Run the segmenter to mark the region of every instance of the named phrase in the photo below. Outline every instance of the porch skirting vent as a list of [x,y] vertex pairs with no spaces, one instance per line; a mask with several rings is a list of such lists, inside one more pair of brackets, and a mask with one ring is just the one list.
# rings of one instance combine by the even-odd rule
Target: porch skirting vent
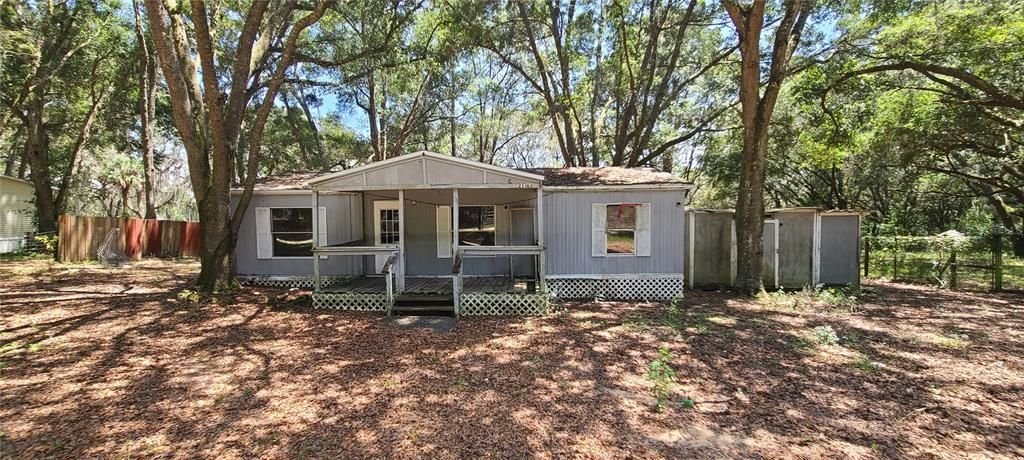
[[313,307],[318,308],[335,309],[355,311],[376,311],[385,312],[389,310],[390,302],[387,294],[381,293],[324,293],[322,292],[313,294]]
[[526,293],[488,293],[466,292],[461,294],[459,308],[462,315],[470,316],[479,315],[522,316],[538,316],[547,314],[550,302],[549,296],[541,293],[530,294]]
[[548,288],[553,296],[562,299],[590,299],[599,298],[619,300],[671,300],[682,296],[684,287],[683,274],[672,274],[670,275],[633,275],[629,277],[599,277],[547,278],[547,284]]
[[[314,278],[311,276],[265,276],[255,275],[247,276],[244,275],[236,277],[241,284],[256,286],[312,289],[314,285]],[[342,280],[352,278],[349,276],[320,276],[324,286],[328,286]]]

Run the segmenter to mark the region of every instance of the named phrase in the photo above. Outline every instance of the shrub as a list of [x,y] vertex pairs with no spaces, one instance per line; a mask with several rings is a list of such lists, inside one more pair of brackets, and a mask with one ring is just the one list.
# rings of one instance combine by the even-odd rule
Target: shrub
[[56,249],[58,242],[58,235],[54,234],[45,234],[41,235],[36,235],[33,239],[40,244],[45,253],[52,254],[56,253]]

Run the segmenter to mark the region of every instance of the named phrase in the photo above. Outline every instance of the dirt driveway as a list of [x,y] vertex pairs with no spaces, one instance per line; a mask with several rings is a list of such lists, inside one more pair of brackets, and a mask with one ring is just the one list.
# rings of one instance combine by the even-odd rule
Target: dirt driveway
[[[853,307],[850,300],[779,295],[755,301],[717,293],[692,293],[679,305],[600,302],[572,303],[547,318],[466,318],[447,334],[398,329],[379,315],[312,310],[307,298],[286,290],[248,289],[220,303],[194,303],[177,297],[198,267],[190,263],[148,261],[117,269],[33,261],[0,263],[0,458],[57,457],[309,457],[742,457],[1018,457],[1024,455],[1024,298],[1018,295],[955,294],[918,287],[874,283]],[[655,412],[648,370],[660,347],[669,351],[677,382],[664,412]]]

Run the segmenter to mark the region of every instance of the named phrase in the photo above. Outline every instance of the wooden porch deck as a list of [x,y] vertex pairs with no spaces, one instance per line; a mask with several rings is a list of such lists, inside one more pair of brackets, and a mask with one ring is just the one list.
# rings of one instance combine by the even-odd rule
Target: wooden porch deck
[[[536,287],[533,281],[514,280],[508,277],[465,277],[463,283],[464,292],[501,293],[513,292],[532,293],[536,292]],[[363,276],[337,282],[321,290],[326,293],[383,293],[386,289],[385,277],[373,277]],[[420,278],[408,277],[406,281],[404,294],[453,295],[453,286],[451,277],[433,278]]]

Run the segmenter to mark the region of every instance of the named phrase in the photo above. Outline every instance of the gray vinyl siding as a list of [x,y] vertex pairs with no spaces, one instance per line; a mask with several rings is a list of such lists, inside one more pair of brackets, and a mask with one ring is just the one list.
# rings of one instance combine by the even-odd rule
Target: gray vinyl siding
[[[585,191],[546,191],[544,198],[544,235],[546,248],[546,271],[548,275],[610,275],[655,273],[666,274],[683,274],[685,246],[685,216],[682,204],[684,196],[682,191],[639,191],[635,192]],[[651,203],[651,256],[616,256],[596,257],[592,256],[592,207],[593,203]]]
[[827,284],[847,284],[859,282],[859,216],[853,215],[830,216],[824,213],[821,217],[821,246],[820,255],[822,263],[820,267],[819,282]]
[[[253,275],[304,276],[313,275],[312,258],[262,259],[257,258],[255,207],[312,207],[312,195],[298,194],[284,194],[280,195],[258,194],[253,196],[240,228],[236,247],[237,269],[239,276]],[[362,228],[359,219],[362,203],[359,195],[339,194],[328,194],[319,196],[320,206],[326,207],[327,221],[327,244],[338,244],[362,239]],[[358,257],[345,257],[333,256],[326,259],[321,259],[321,275],[358,275],[364,273]],[[232,196],[232,210],[237,205],[237,197]]]
[[779,235],[779,285],[785,288],[797,288],[812,285],[813,259],[813,248],[815,212],[777,212],[774,217],[780,222]]
[[31,184],[11,178],[0,176],[0,253],[14,251],[20,248],[25,237],[25,233],[33,231],[34,227],[33,219],[34,215],[34,207],[32,203],[34,196],[34,189]]

